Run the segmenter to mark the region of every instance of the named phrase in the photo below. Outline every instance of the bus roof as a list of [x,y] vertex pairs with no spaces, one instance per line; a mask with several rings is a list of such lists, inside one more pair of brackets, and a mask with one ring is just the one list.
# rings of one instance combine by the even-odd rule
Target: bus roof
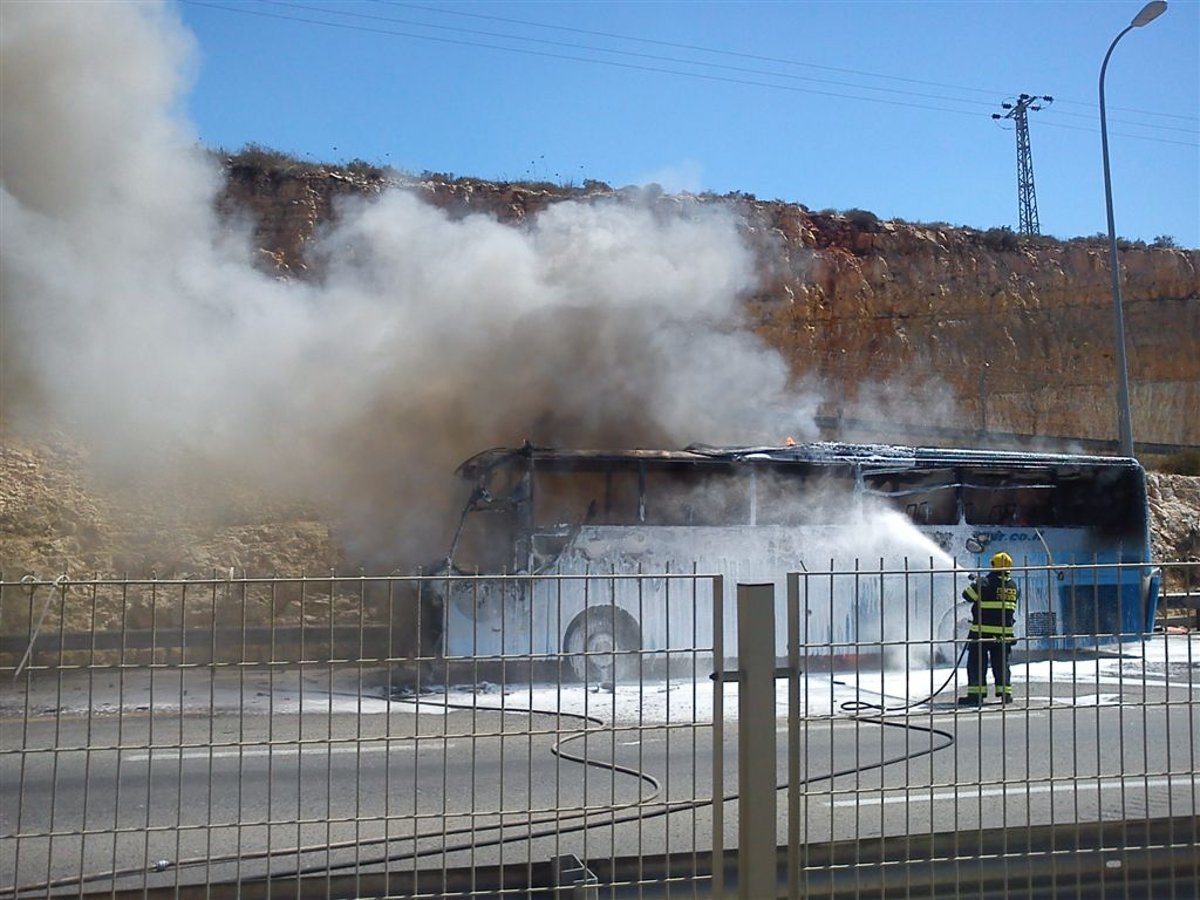
[[827,442],[798,443],[781,446],[740,446],[720,447],[694,443],[680,450],[625,449],[593,450],[538,447],[528,443],[520,447],[488,449],[462,462],[457,471],[464,478],[476,478],[500,466],[519,460],[530,460],[540,467],[561,468],[618,466],[642,462],[693,464],[717,463],[779,466],[790,464],[859,466],[868,469],[933,469],[959,466],[1019,470],[1074,468],[1140,469],[1139,463],[1133,458],[1000,450],[912,447],[892,445]]

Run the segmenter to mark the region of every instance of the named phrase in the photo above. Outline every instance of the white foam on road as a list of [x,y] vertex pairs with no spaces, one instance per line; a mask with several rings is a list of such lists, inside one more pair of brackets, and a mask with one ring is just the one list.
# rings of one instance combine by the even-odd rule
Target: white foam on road
[[[607,690],[575,684],[516,686],[499,694],[492,685],[483,692],[464,686],[435,691],[403,706],[420,713],[445,714],[448,706],[530,711],[588,716],[619,724],[712,722],[716,694],[710,681],[680,681],[618,684]],[[1065,684],[1071,688],[1048,692],[1047,704],[1092,707],[1122,703],[1122,690],[1169,685],[1200,690],[1200,635],[1153,635],[1145,641],[1104,648],[1102,656],[1083,659],[1060,659],[1013,665],[1013,684]],[[811,717],[848,714],[856,709],[871,713],[855,704],[873,704],[898,713],[941,688],[938,702],[951,702],[967,683],[963,668],[942,667],[929,670],[802,674],[800,680],[800,714]],[[738,719],[738,684],[724,684],[722,718],[727,721]],[[788,682],[777,679],[775,705],[780,718],[788,713]],[[914,713],[929,707],[915,706]],[[1101,686],[1118,690],[1095,690]]]
[[[458,709],[529,711],[590,717],[617,724],[704,723],[713,720],[716,697],[713,682],[707,679],[618,684],[607,690],[578,683],[510,685],[504,691],[493,684],[439,686],[417,696],[387,700],[384,676],[375,671],[329,670],[316,663],[301,670],[181,669],[111,671],[38,672],[0,686],[0,716],[108,715],[142,713],[204,714],[224,711],[252,715],[330,714],[377,715],[395,713],[443,716]],[[1200,635],[1156,635],[1144,641],[1105,648],[1101,656],[1056,659],[1012,666],[1015,685],[1051,684],[1045,703],[1093,707],[1120,703],[1127,692],[1165,686],[1200,691]],[[848,704],[877,704],[892,710],[923,699],[945,684],[938,701],[950,703],[965,683],[964,670],[942,667],[929,670],[801,674],[800,713],[813,717],[848,714]],[[723,721],[738,718],[738,683],[728,681],[721,690]],[[788,682],[776,680],[776,710],[782,719],[788,712]]]

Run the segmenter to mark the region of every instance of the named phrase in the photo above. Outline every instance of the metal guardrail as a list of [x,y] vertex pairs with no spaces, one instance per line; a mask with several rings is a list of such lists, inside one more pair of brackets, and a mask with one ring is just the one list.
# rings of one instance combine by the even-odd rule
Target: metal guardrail
[[[1167,592],[1160,596],[1158,621],[1162,627],[1170,629],[1181,628],[1191,628],[1200,629],[1200,591],[1195,592]],[[1169,610],[1185,610],[1182,614],[1171,614]]]
[[1184,608],[1193,610],[1200,609],[1200,590],[1193,592],[1165,592],[1160,595],[1160,608]]

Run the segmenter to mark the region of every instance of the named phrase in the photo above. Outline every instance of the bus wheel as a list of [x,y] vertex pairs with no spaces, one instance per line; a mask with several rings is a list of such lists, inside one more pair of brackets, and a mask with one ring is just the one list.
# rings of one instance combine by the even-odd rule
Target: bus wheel
[[637,678],[639,671],[640,629],[636,620],[627,612],[614,606],[598,606],[586,609],[572,620],[563,637],[562,651],[575,677],[589,684],[608,684]]

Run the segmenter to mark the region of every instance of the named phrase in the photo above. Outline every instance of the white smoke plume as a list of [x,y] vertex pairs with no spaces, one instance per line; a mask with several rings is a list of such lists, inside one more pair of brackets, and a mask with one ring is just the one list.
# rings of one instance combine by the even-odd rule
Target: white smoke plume
[[324,260],[320,283],[282,282],[254,269],[251,239],[213,212],[222,174],[178,110],[193,67],[193,43],[173,11],[160,3],[0,3],[0,327],[0,411],[6,419],[70,426],[111,463],[138,472],[164,447],[185,447],[211,467],[291,495],[321,500],[348,524],[356,557],[386,566],[424,562],[443,551],[453,522],[452,470],[460,460],[484,447],[521,442],[587,447],[746,443],[811,437],[815,401],[789,392],[787,364],[739,322],[739,300],[755,286],[754,261],[730,216],[698,205],[678,215],[626,204],[559,203],[519,230],[478,215],[456,220],[401,191],[342,209],[339,223],[313,251]]

